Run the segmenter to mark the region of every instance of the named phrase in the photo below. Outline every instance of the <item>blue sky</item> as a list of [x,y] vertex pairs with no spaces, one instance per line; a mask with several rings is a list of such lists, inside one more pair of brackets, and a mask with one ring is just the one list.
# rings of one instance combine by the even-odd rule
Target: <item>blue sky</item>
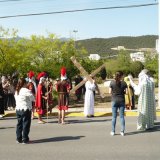
[[[158,35],[158,6],[151,6],[147,7],[133,8],[123,9],[101,10],[93,11],[79,12],[59,14],[46,15],[40,16],[20,17],[16,18],[0,19],[0,26],[3,26],[5,28],[13,28],[18,29],[18,36],[28,37],[33,34],[40,35],[46,35],[48,32],[56,34],[58,37],[75,38],[78,40],[80,39],[99,38],[106,38],[120,36],[129,36],[152,35]],[[109,7],[131,5],[140,4],[155,3],[155,0],[26,0],[12,1],[3,2],[0,0],[0,17],[4,16],[35,13],[50,12],[72,10],[80,9],[93,8]],[[72,32],[77,29],[77,32]]]

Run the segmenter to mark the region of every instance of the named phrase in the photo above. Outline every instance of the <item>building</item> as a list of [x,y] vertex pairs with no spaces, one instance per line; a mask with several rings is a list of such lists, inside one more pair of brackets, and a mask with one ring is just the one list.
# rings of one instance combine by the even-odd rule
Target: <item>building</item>
[[130,53],[130,57],[132,60],[133,61],[139,61],[143,63],[144,61],[145,63],[145,59],[144,52],[136,52],[134,53]]
[[117,46],[119,47],[111,48],[113,50],[125,50],[127,49],[123,46]]
[[159,39],[157,39],[156,42],[156,51],[159,52],[160,52],[160,45],[159,47],[160,43],[159,45]]
[[100,58],[101,58],[99,54],[90,54],[89,59],[92,60],[100,60]]

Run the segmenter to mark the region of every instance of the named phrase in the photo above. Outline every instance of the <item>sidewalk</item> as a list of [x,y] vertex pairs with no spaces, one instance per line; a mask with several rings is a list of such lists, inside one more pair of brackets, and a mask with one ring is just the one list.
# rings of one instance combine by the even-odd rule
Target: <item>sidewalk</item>
[[[97,117],[112,116],[111,104],[110,102],[107,102],[103,103],[98,103],[96,104],[95,102],[95,106],[94,110],[95,112],[94,116]],[[66,111],[66,116],[69,117],[84,117],[83,111],[84,109],[83,103],[79,103],[71,105],[70,104],[68,111]],[[138,116],[137,109],[133,110],[125,110],[125,116],[137,116],[137,114]],[[15,110],[11,111],[5,111],[5,117],[12,117],[16,116]],[[56,107],[52,109],[52,114],[48,113],[48,116],[57,116],[58,114],[58,110]],[[157,110],[156,115],[159,116],[160,116],[160,110]],[[35,112],[35,116],[37,117],[37,115]]]

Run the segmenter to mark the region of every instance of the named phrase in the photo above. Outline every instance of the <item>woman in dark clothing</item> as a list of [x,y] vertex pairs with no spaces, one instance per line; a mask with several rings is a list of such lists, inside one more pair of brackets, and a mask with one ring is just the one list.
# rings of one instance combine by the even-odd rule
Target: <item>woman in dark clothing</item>
[[120,71],[117,71],[115,75],[115,79],[111,81],[109,91],[109,93],[113,94],[112,95],[112,129],[111,134],[112,136],[115,135],[115,131],[117,115],[118,108],[119,110],[121,125],[121,130],[120,134],[123,136],[124,136],[125,126],[124,112],[125,108],[125,95],[127,87],[127,86],[126,82],[122,81],[123,75],[124,74]]

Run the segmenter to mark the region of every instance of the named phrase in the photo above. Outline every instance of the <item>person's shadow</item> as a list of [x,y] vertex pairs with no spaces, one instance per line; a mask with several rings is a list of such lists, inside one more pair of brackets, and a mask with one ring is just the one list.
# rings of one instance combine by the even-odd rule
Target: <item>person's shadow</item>
[[146,133],[156,132],[160,131],[160,122],[155,122],[154,125],[154,127],[150,129],[144,130],[145,131],[141,130],[138,130],[133,132],[129,132],[124,135],[128,136],[137,134]]
[[55,142],[61,141],[74,140],[80,140],[78,139],[83,138],[86,136],[64,136],[60,137],[55,137],[42,139],[34,140],[33,139],[31,143],[35,144],[36,143],[42,143]]
[[16,127],[0,127],[0,129],[11,129]]

